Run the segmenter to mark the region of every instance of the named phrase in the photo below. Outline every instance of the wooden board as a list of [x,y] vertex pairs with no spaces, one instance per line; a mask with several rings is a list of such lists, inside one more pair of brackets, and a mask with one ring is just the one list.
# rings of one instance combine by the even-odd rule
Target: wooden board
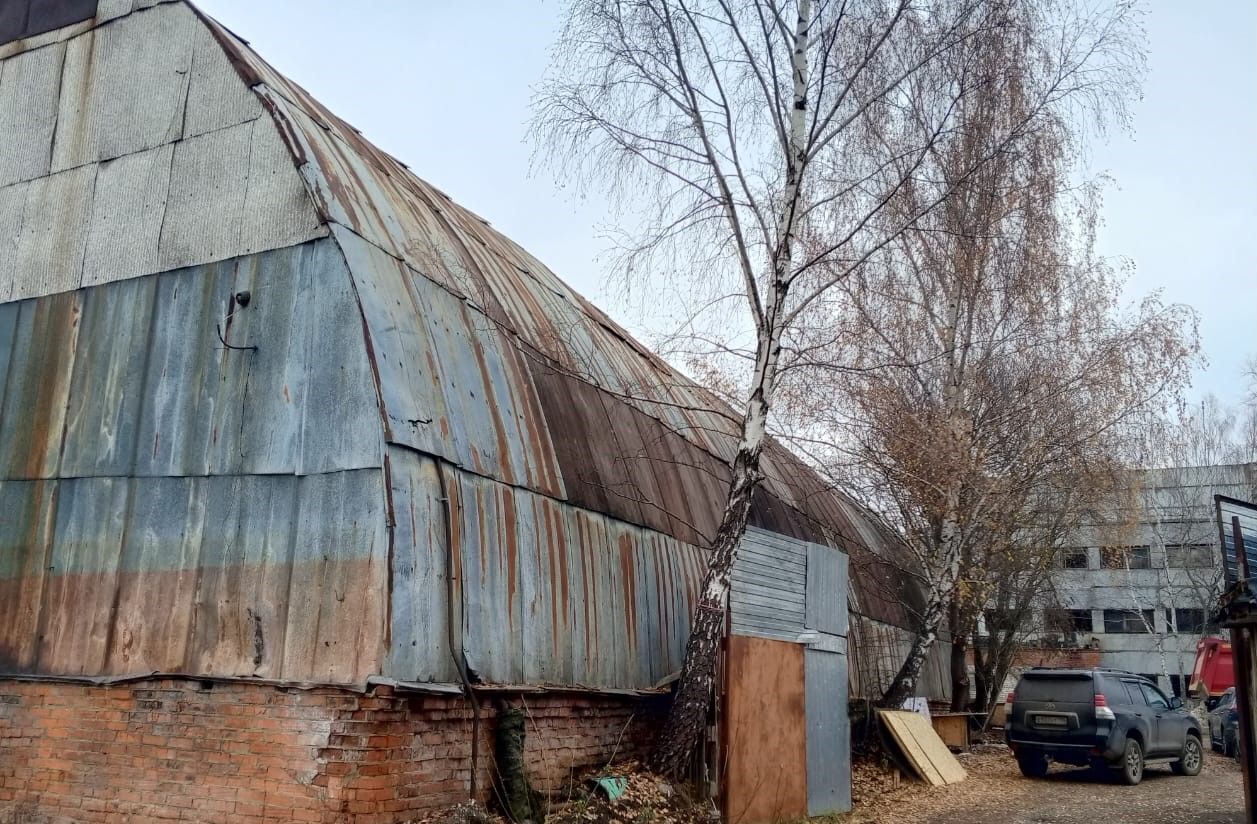
[[731,824],[760,824],[801,819],[807,816],[804,666],[804,647],[794,643],[736,635],[728,637],[727,701],[724,722],[725,752],[725,821]]
[[930,720],[933,728],[947,747],[964,750],[970,746],[969,727],[969,713],[939,713],[931,716]]
[[931,726],[930,721],[915,712],[881,710],[878,714],[882,724],[887,729],[909,765],[923,780],[934,786],[943,786],[963,781],[968,775]]

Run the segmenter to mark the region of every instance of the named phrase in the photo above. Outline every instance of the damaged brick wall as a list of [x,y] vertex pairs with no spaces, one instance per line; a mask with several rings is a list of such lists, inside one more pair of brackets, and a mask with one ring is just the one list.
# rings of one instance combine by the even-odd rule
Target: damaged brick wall
[[[406,821],[413,813],[466,801],[471,774],[472,710],[461,697],[398,695],[383,687],[366,694],[333,688],[299,689],[257,684],[164,679],[100,687],[76,683],[0,681],[0,822],[156,822],[160,821],[237,822],[289,821],[364,824]],[[527,710],[526,758],[533,783],[543,790],[559,790],[584,769],[602,765],[613,755],[640,756],[661,720],[663,708],[659,700],[549,693],[502,698]],[[490,791],[494,701],[483,697],[477,785],[486,800]]]

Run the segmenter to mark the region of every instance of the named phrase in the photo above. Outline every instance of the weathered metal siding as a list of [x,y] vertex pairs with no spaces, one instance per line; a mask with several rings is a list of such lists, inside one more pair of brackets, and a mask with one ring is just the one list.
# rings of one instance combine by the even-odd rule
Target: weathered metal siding
[[382,472],[369,469],[308,476],[164,478],[83,478],[46,481],[0,481],[0,505],[17,519],[6,518],[0,533],[0,599],[7,620],[0,624],[0,672],[98,676],[169,672],[358,684],[381,669],[387,582],[387,542],[384,530]]
[[812,817],[851,809],[851,761],[849,716],[848,712],[847,661],[845,654],[816,649],[805,649],[804,654],[804,667],[807,765],[807,815]]
[[[319,241],[305,245],[62,294],[0,305],[0,438],[0,478],[21,479],[94,476],[310,473],[381,465],[382,447],[372,381],[347,269],[333,242]],[[233,294],[250,290],[253,300],[226,320]],[[218,340],[219,329],[234,346],[257,346],[256,351],[226,350]]]
[[296,244],[326,233],[273,122],[232,71],[225,54],[185,3],[119,3],[105,0],[98,18],[0,46],[0,197],[0,302],[45,295]]
[[833,635],[844,636],[848,635],[848,621],[847,594],[849,589],[847,574],[847,556],[830,548],[813,544],[808,547],[807,558],[806,592],[807,596],[805,622],[806,628]]
[[[99,676],[159,671],[339,682],[360,681],[381,670],[389,569],[380,423],[370,368],[349,272],[333,240],[322,240],[273,252],[0,305],[0,513],[0,671]],[[253,298],[227,320],[232,294],[247,290]],[[224,349],[215,326],[234,344],[258,347],[253,351]]]
[[552,683],[625,688],[648,687],[680,667],[693,604],[704,567],[704,552],[668,537],[445,466],[443,483],[451,507],[456,576],[462,593],[462,639],[469,666],[483,680],[498,683]]
[[1239,563],[1235,548],[1235,541],[1232,519],[1239,517],[1240,531],[1250,575],[1257,575],[1257,510],[1252,505],[1225,496],[1215,495],[1215,502],[1224,566],[1225,581],[1229,586],[1240,579]]

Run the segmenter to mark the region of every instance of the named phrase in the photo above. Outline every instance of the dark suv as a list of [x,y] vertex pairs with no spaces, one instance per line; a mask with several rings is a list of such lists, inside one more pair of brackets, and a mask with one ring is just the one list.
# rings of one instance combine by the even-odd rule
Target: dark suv
[[1045,774],[1050,760],[1074,765],[1117,766],[1125,783],[1138,784],[1146,763],[1170,763],[1176,774],[1198,775],[1203,760],[1201,723],[1182,708],[1181,699],[1166,697],[1150,680],[1127,672],[1110,669],[1063,669],[1033,668],[1021,676],[1006,713],[1005,736],[1024,776],[1039,777]]

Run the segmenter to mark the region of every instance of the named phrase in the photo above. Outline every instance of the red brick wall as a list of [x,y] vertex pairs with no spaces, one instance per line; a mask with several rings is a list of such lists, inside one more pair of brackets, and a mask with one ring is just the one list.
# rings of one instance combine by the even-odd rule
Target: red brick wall
[[[471,773],[472,711],[461,697],[398,696],[385,687],[368,694],[329,688],[306,690],[234,682],[218,683],[165,679],[101,687],[72,683],[0,681],[0,824],[72,822],[151,822],[175,820],[206,822],[346,822],[352,824],[404,821],[415,813],[467,800]],[[603,765],[617,749],[620,756],[640,755],[661,719],[661,702],[562,694],[506,697],[511,704],[524,706],[528,714],[526,753],[532,780],[542,789],[558,789],[584,768]],[[481,739],[477,775],[482,797],[489,793],[495,701],[482,697]]]

